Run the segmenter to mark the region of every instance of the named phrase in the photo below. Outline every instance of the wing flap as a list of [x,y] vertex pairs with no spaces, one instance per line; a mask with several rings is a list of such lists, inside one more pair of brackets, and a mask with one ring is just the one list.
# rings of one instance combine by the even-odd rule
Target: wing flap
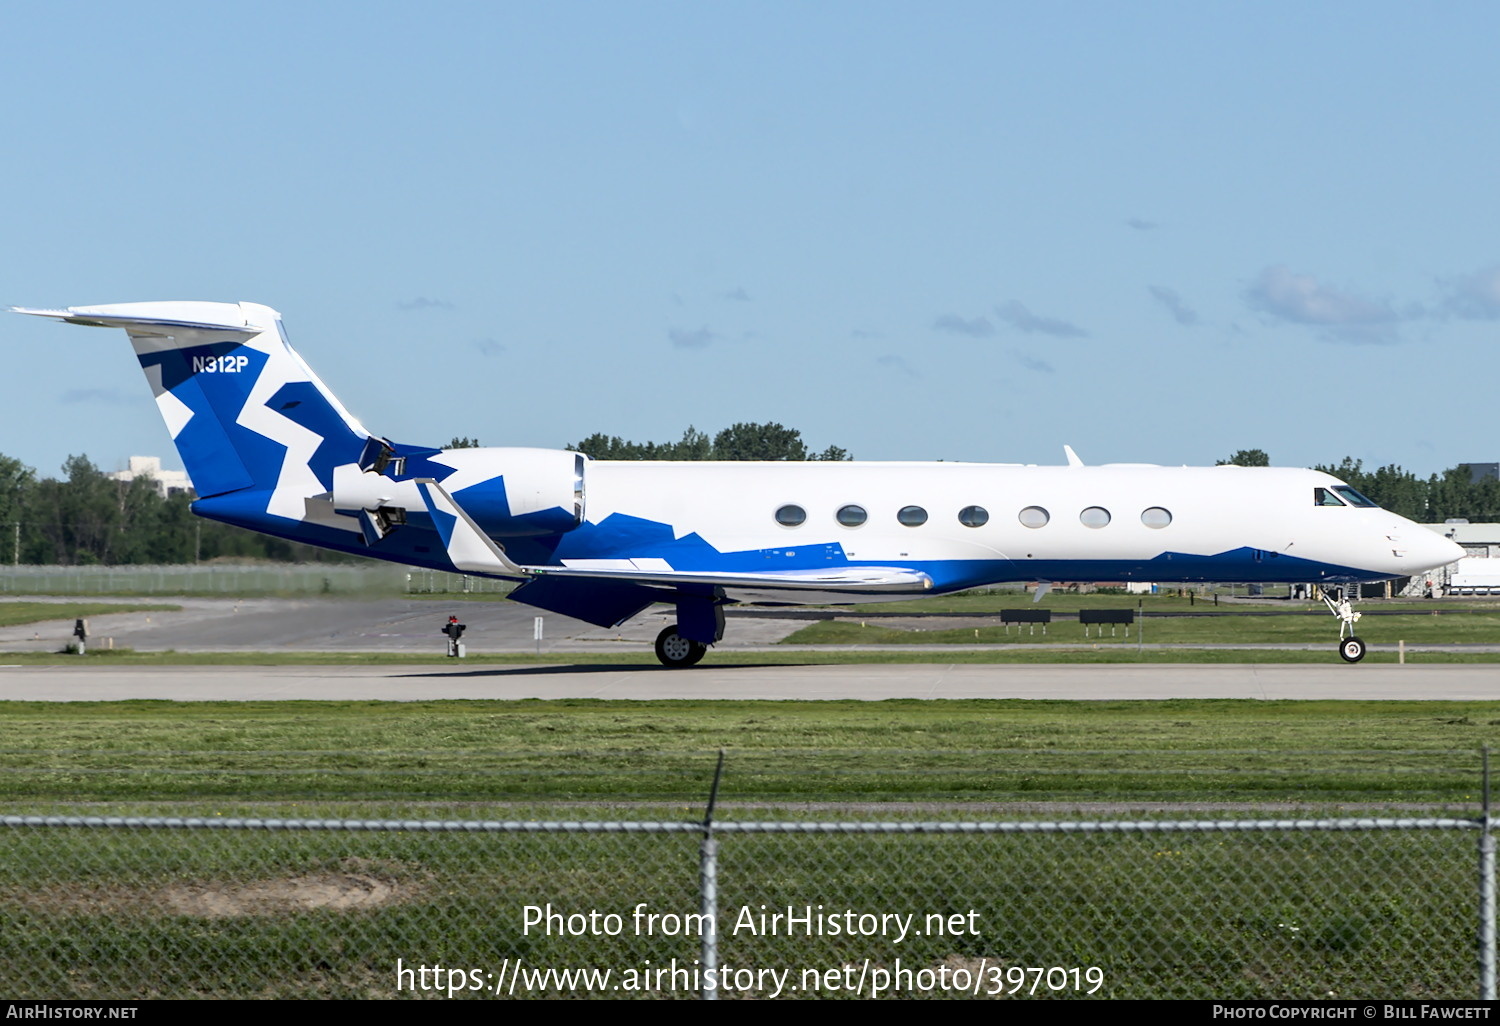
[[829,570],[802,570],[732,573],[712,571],[690,571],[528,566],[524,568],[529,575],[562,578],[629,581],[650,585],[670,586],[691,584],[764,590],[805,591],[829,591],[877,594],[924,591],[932,587],[932,578],[923,572],[898,567],[845,567]]

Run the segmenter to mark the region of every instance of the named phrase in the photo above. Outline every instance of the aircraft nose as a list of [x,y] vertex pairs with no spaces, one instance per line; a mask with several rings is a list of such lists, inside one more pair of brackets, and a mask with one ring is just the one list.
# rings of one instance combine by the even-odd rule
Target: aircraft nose
[[1414,525],[1403,532],[1407,560],[1416,571],[1432,569],[1455,562],[1464,555],[1464,550],[1452,540],[1433,531]]

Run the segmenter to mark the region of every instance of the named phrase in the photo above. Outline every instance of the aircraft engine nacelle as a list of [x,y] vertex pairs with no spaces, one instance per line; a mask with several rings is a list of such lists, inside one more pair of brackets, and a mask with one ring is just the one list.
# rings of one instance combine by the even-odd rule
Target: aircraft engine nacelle
[[519,448],[473,448],[448,450],[432,460],[455,467],[455,472],[442,482],[446,490],[486,534],[497,539],[551,535],[573,530],[584,521],[586,456],[559,450]]
[[497,539],[546,536],[570,531],[582,523],[584,515],[584,470],[586,456],[559,450],[515,448],[470,448],[441,451],[430,456],[384,459],[365,469],[353,463],[334,468],[331,500],[336,513],[357,518],[367,543],[372,545],[408,520],[408,512],[426,513],[426,503],[416,482],[433,479],[487,536]]

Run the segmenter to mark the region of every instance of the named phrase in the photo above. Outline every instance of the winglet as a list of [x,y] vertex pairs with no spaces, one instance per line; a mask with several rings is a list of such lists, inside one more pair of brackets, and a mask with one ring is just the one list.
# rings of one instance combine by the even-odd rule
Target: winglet
[[1080,467],[1085,466],[1083,462],[1069,444],[1063,446],[1067,461],[1067,465],[1071,467]]

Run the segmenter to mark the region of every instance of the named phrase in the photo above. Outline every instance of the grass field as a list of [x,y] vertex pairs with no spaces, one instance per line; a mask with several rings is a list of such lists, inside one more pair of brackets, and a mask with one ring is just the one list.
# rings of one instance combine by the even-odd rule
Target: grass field
[[[1144,640],[1154,644],[1314,643],[1325,642],[1332,648],[1338,637],[1337,622],[1330,616],[1262,615],[1224,613],[1189,617],[1147,617],[1126,628],[1119,625],[1113,634],[1094,625],[1086,638],[1084,625],[1069,621],[1051,623],[1046,634],[1023,627],[1006,628],[1000,625],[941,629],[906,627],[893,629],[876,620],[857,622],[854,618],[813,622],[784,639],[785,644],[863,645],[868,644],[1067,644],[1136,645],[1142,631]],[[1500,643],[1500,613],[1415,613],[1366,617],[1357,626],[1357,633],[1371,641],[1450,644]]]
[[139,602],[135,603],[66,602],[0,601],[0,627],[11,626],[63,619],[76,619],[118,613],[169,611],[180,611],[182,607],[176,604]]
[[[720,749],[726,753],[719,819],[1056,819],[1478,814],[1481,749],[1500,737],[1500,702],[1157,701],[565,702],[0,703],[0,806],[6,813],[307,818],[700,820]],[[811,905],[873,911],[974,913],[974,935],[889,940],[725,936],[720,957],[738,966],[831,969],[870,957],[879,967],[1099,966],[1105,979],[1097,997],[1470,997],[1476,990],[1474,832],[1288,832],[1274,835],[1179,834],[911,837],[721,836],[720,910]],[[541,967],[637,968],[699,957],[696,937],[581,938],[526,934],[520,912],[532,902],[627,913],[639,902],[673,913],[697,909],[696,835],[320,833],[7,828],[0,831],[0,989],[16,997],[395,997],[395,959],[494,972],[506,958]],[[1332,617],[1235,617],[1236,637],[1263,642],[1267,624],[1311,625],[1318,651],[1135,651],[1135,637],[1080,650],[849,652],[712,653],[713,663],[1330,661]],[[104,664],[434,664],[430,657],[115,652],[86,657]],[[1394,640],[1407,621],[1464,627],[1464,615],[1424,615],[1365,620],[1370,640]],[[565,656],[567,663],[654,664],[644,653]],[[558,656],[470,657],[469,664],[558,663]],[[1412,661],[1472,661],[1496,656],[1423,652]],[[1050,640],[1083,643],[1077,623],[1053,625]],[[4,655],[5,663],[78,661],[79,657]],[[1058,596],[1118,608],[1124,596]],[[994,596],[957,596],[999,609]]]
[[[889,972],[1072,966],[1101,978],[1098,998],[1466,998],[1476,993],[1474,836],[1451,831],[1399,834],[928,836],[722,836],[718,876],[720,959],[727,966],[786,973],[782,996],[856,996],[808,986],[807,978],[871,963]],[[690,834],[467,834],[26,830],[0,834],[0,984],[13,998],[397,997],[396,961],[459,970],[461,987],[476,969],[484,985],[517,958],[532,969],[610,969],[618,987],[645,967],[692,966],[701,953],[699,936],[626,931],[620,936],[542,934],[523,925],[527,905],[618,915],[627,924],[635,907],[680,915],[697,911],[697,838]],[[733,930],[743,915],[790,908],[960,918],[963,931],[907,937],[749,934]],[[633,992],[543,982],[522,987],[518,995],[626,997]],[[363,884],[359,905],[341,908],[314,901],[342,882]],[[646,990],[647,996],[695,997],[686,980]],[[952,996],[935,988],[913,994],[909,983],[904,997]],[[768,984],[748,996],[771,996]]]
[[1150,702],[953,701],[823,702],[620,702],[573,700],[541,702],[6,703],[0,710],[6,741],[0,752],[0,800],[9,804],[166,801],[227,802],[239,810],[257,802],[461,802],[483,817],[483,802],[701,803],[706,796],[717,749],[728,751],[722,797],[732,803],[922,802],[1390,802],[1470,805],[1478,799],[1478,749],[1500,738],[1500,703],[1173,700]]
[[[1480,748],[1500,734],[1500,703],[1183,701],[1095,703],[1023,701],[757,702],[9,703],[1,707],[0,806],[12,813],[308,818],[700,820],[719,748],[727,751],[719,820],[1213,818],[1477,813]],[[1474,994],[1475,836],[1454,832],[1048,834],[997,836],[721,836],[718,876],[722,962],[745,967],[825,971],[868,958],[878,967],[978,972],[980,967],[1097,967],[1101,997],[1466,997]],[[15,997],[395,997],[395,959],[495,973],[507,958],[535,967],[627,970],[699,957],[696,936],[545,936],[522,929],[524,907],[549,902],[564,910],[695,912],[698,839],[694,834],[473,834],[39,829],[0,829],[0,987]],[[973,932],[909,938],[739,935],[729,930],[741,911],[788,907],[972,916]],[[586,994],[554,981],[520,993]]]

